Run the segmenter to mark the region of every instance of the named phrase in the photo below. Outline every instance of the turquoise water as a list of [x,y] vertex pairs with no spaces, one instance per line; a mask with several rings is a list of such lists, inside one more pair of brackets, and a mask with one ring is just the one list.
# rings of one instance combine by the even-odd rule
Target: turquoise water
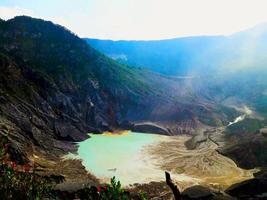
[[155,176],[162,176],[163,174],[161,170],[157,169],[143,148],[149,145],[155,145],[163,136],[152,134],[146,134],[130,132],[128,134],[111,136],[103,134],[90,134],[91,138],[79,143],[78,154],[77,158],[82,159],[83,164],[87,170],[97,177],[104,181],[108,181],[112,176],[115,176],[121,180],[125,184],[130,184],[142,181],[143,182],[148,182],[156,178]]

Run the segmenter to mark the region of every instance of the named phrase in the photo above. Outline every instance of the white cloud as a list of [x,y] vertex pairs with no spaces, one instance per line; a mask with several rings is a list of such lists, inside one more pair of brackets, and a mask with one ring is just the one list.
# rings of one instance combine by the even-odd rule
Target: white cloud
[[[68,21],[69,27],[78,34],[83,37],[89,37],[113,39],[153,39],[170,38],[182,36],[197,35],[227,35],[253,26],[260,23],[267,21],[267,14],[266,10],[267,0],[175,0],[94,0],[92,6],[86,6],[84,2],[71,11],[64,15],[64,19]],[[76,10],[81,7],[85,8],[82,12]]]
[[17,7],[2,7],[1,5],[0,10],[0,18],[6,20],[10,19],[16,16],[26,15],[29,16],[36,17],[36,16],[33,11],[23,8]]
[[82,37],[89,37],[113,39],[153,39],[170,38],[182,36],[197,35],[227,35],[250,27],[263,22],[267,21],[267,14],[266,10],[267,4],[267,0],[111,0],[56,0],[41,0],[31,4],[31,10],[26,9],[29,5],[26,0],[20,4],[21,7],[0,7],[0,17],[6,19],[19,15],[27,15],[53,21],[67,27],[72,31]]

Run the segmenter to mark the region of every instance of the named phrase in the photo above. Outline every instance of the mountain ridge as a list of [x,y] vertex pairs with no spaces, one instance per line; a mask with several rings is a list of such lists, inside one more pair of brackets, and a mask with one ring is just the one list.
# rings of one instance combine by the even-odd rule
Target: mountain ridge
[[[91,39],[85,38],[86,41],[99,51],[116,60],[134,67],[143,67],[163,74],[175,76],[188,76],[194,74],[201,74],[201,75],[217,73],[222,73],[228,70],[238,70],[244,67],[251,67],[251,65],[261,67],[265,67],[267,60],[264,54],[266,49],[264,45],[266,43],[265,36],[267,31],[266,24],[261,24],[251,28],[226,36],[201,36],[185,37],[161,40],[149,41],[118,41]],[[205,69],[205,73],[203,73],[203,69]]]

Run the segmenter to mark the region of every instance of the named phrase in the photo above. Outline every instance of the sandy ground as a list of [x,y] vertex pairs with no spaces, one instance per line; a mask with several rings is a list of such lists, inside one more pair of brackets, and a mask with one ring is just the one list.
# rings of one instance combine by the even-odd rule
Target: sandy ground
[[[194,184],[199,184],[206,185],[213,188],[218,189],[224,189],[235,183],[237,183],[248,179],[253,178],[253,174],[257,170],[245,170],[238,167],[233,160],[220,154],[216,150],[218,145],[209,140],[203,145],[199,148],[194,150],[189,150],[184,146],[184,142],[191,138],[187,136],[175,136],[167,138],[169,139],[162,142],[158,145],[154,146],[150,146],[145,149],[147,156],[151,156],[151,159],[158,159],[157,165],[164,171],[168,171],[172,173],[172,177],[177,183],[181,189],[183,189]],[[187,176],[192,177],[192,180],[190,181],[181,180],[178,175],[183,175]]]

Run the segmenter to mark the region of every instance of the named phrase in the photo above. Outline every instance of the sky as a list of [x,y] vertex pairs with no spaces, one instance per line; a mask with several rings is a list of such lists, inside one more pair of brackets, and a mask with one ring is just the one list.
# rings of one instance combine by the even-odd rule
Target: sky
[[267,14],[266,10],[267,4],[267,0],[0,0],[0,18],[4,19],[8,19],[18,15],[27,15],[52,21],[66,27],[81,37],[120,40],[148,40],[172,38],[188,36],[203,35],[228,35],[251,27],[261,23],[267,22]]

